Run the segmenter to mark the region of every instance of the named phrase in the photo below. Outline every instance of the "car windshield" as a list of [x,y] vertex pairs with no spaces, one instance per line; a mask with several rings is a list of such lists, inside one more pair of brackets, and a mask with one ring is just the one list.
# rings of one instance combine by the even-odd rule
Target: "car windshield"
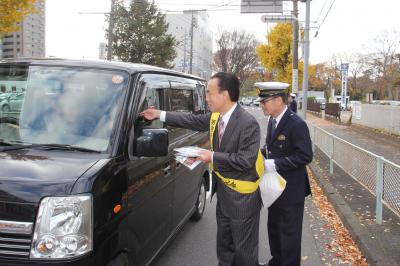
[[20,145],[41,144],[52,144],[69,145],[103,152],[107,151],[113,138],[114,125],[121,108],[128,82],[128,75],[124,72],[76,68],[40,66],[6,65],[0,65],[0,141],[1,145],[16,144]]

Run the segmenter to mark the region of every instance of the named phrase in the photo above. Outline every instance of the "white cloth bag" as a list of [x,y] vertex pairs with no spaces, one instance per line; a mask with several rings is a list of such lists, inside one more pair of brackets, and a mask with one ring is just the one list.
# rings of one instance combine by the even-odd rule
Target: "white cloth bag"
[[[265,170],[260,183],[260,187],[261,195],[264,207],[270,207],[277,198],[281,195],[284,190],[286,186],[286,180],[275,171],[275,169],[268,169],[265,167]],[[264,166],[267,166],[266,165],[265,160],[264,161]]]

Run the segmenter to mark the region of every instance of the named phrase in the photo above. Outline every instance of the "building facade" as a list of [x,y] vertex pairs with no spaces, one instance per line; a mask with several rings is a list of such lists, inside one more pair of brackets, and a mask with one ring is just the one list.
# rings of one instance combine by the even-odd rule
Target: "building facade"
[[0,58],[41,57],[45,57],[45,0],[40,0],[35,3],[37,13],[27,15],[22,23],[20,23],[20,30],[11,34],[7,35],[1,40],[0,53]]
[[99,59],[106,60],[107,58],[107,44],[103,42],[102,42],[100,43],[99,44]]
[[[213,55],[212,51],[213,43],[213,37],[209,22],[209,17],[206,11],[197,11],[187,10],[177,14],[166,14],[166,21],[169,25],[168,29],[168,33],[174,36],[178,44],[175,49],[176,49],[177,56],[173,62],[175,66],[174,69],[181,72],[188,73],[207,79],[212,75],[212,67]],[[190,35],[193,31],[193,36]]]

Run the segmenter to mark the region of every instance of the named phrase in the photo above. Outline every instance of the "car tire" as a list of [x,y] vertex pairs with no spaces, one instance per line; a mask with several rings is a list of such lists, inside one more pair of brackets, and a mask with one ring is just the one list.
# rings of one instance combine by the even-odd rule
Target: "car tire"
[[107,266],[130,266],[128,257],[126,253],[122,253],[117,256],[117,257],[107,264]]
[[3,113],[4,112],[10,112],[11,111],[10,106],[6,104],[7,105],[3,105],[1,109]]
[[200,186],[197,201],[196,199],[195,211],[193,214],[190,219],[194,221],[197,221],[201,219],[203,215],[205,209],[206,201],[206,187],[204,178],[203,177]]

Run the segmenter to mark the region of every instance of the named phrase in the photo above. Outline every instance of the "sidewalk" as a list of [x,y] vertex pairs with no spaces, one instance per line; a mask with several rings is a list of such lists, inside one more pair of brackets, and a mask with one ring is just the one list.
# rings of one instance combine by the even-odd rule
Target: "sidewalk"
[[[310,179],[312,186],[313,197],[306,197],[303,225],[301,266],[328,266],[351,265],[365,265],[361,253],[347,231],[337,224],[341,223],[329,202],[322,200],[325,196],[321,190],[313,180],[317,180],[319,176],[313,175]],[[217,265],[216,246],[216,226],[215,211],[216,199],[213,199],[211,204],[208,200],[203,218],[197,223],[190,222],[185,225],[180,232],[154,265],[159,266],[210,266]],[[259,258],[260,262],[267,262],[270,258],[267,230],[267,208],[263,208],[261,212],[259,240]],[[249,110],[259,120],[262,136],[262,144],[265,139],[266,124],[265,118],[259,108],[253,108]]]
[[400,165],[400,136],[392,135],[379,130],[373,129],[371,128],[353,124],[351,126],[338,124],[332,120],[327,120],[308,113],[307,116],[307,121],[318,126],[332,134],[367,150],[393,162]]
[[[317,181],[323,189],[347,228],[366,257],[369,264],[374,265],[399,265],[400,261],[400,218],[384,206],[383,215],[383,224],[379,225],[375,223],[375,197],[367,190],[356,181],[339,168],[335,166],[333,175],[329,175],[329,162],[327,157],[317,149],[314,155],[314,160],[310,166]],[[312,115],[308,115],[307,120],[335,135],[350,142],[374,153],[381,155],[390,160],[398,164],[400,163],[400,138],[368,128],[357,126],[345,126],[324,120],[318,117]]]

